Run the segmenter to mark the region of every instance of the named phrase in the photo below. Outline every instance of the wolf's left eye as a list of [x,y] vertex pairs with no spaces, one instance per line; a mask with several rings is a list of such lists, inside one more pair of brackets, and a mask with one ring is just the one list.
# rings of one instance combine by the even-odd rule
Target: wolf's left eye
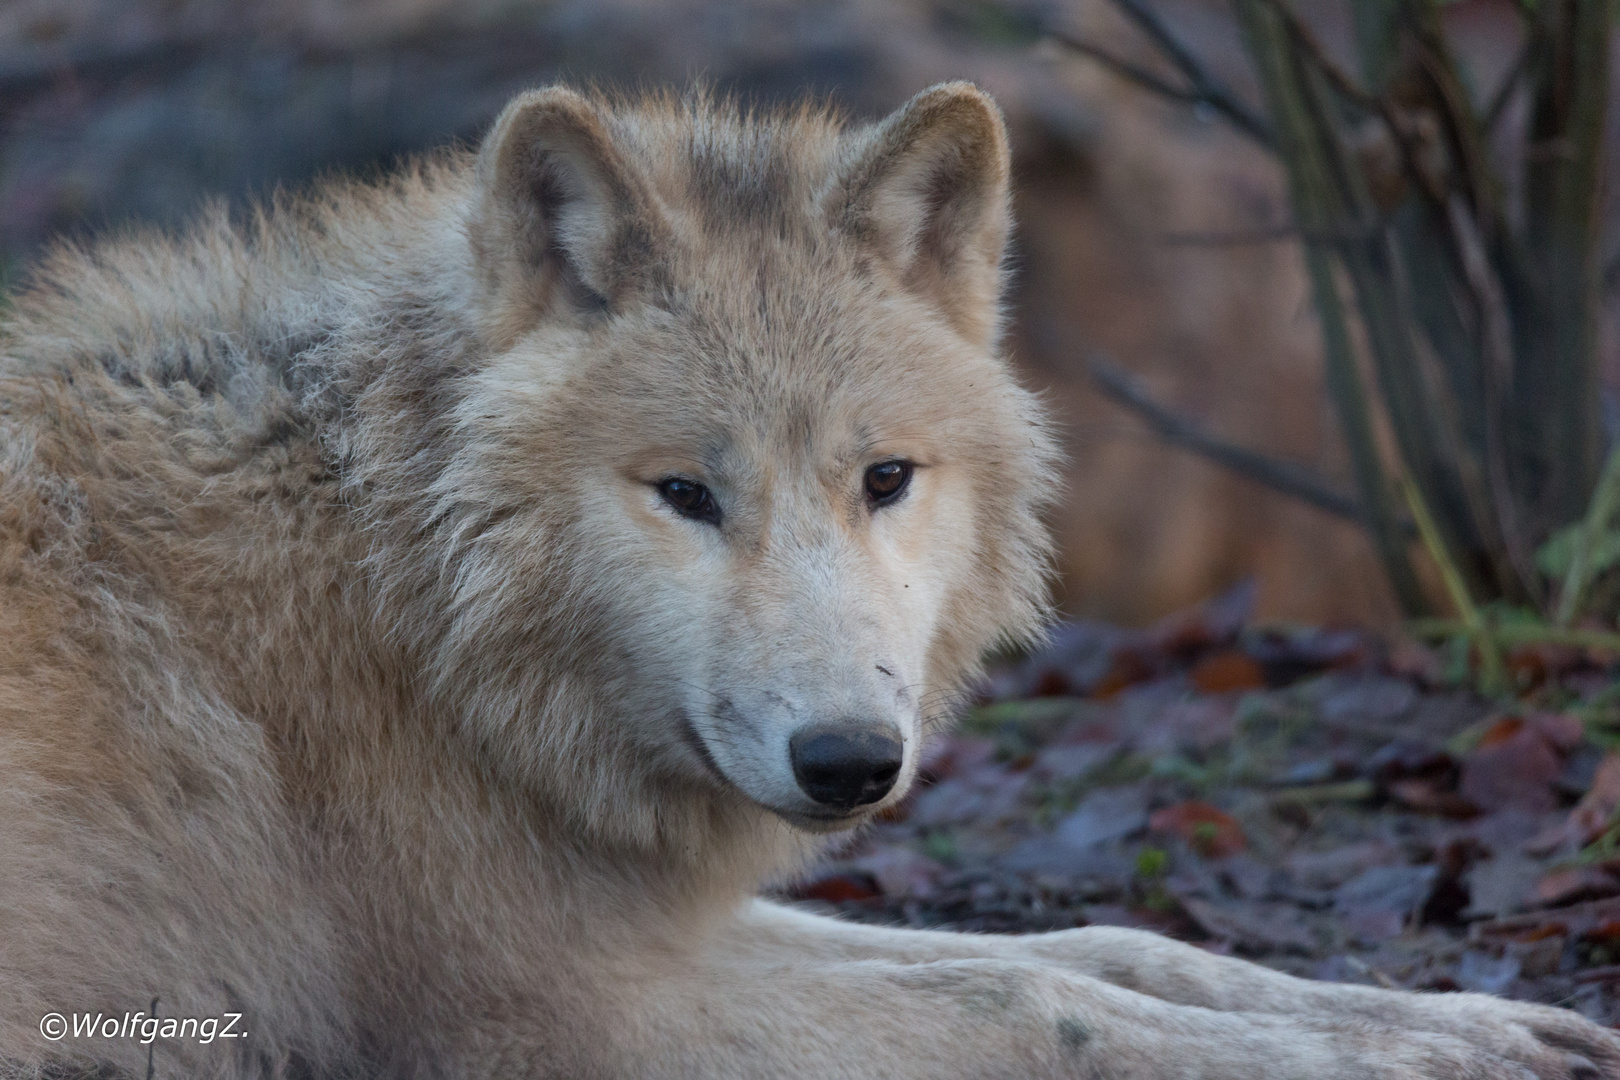
[[706,487],[694,481],[679,477],[671,477],[660,482],[656,487],[665,501],[682,516],[718,525],[721,517],[720,508]]
[[906,491],[914,470],[912,463],[902,460],[890,460],[873,465],[867,469],[864,482],[865,492],[869,505],[874,508],[890,504],[898,500]]

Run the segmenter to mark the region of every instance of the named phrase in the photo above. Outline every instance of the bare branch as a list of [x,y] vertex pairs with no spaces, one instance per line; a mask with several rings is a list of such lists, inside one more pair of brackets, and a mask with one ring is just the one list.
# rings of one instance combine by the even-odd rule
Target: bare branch
[[1303,48],[1310,59],[1338,93],[1365,111],[1381,115],[1386,111],[1385,103],[1361,87],[1358,81],[1341,67],[1327,51],[1315,34],[1288,5],[1277,0],[1268,0],[1269,4],[1281,19],[1291,35]]
[[1161,243],[1170,246],[1195,247],[1222,247],[1269,243],[1304,239],[1304,231],[1293,225],[1275,226],[1242,230],[1177,232],[1163,234],[1159,239]]
[[1204,247],[1222,247],[1296,240],[1335,243],[1365,240],[1378,234],[1382,228],[1382,222],[1367,226],[1352,226],[1340,228],[1318,228],[1312,229],[1290,224],[1241,230],[1220,231],[1216,230],[1167,233],[1158,238],[1161,243],[1171,246]]
[[1202,100],[1222,113],[1235,125],[1268,149],[1276,149],[1275,136],[1266,120],[1244,103],[1219,80],[1214,77],[1203,64],[1171,31],[1159,16],[1139,0],[1113,0],[1114,5],[1144,32],[1189,81]]
[[1447,203],[1447,218],[1457,256],[1474,303],[1487,401],[1485,412],[1487,474],[1498,525],[1509,561],[1522,581],[1533,588],[1538,581],[1531,548],[1518,513],[1511,480],[1505,434],[1501,431],[1502,399],[1510,392],[1514,360],[1510,309],[1499,280],[1491,266],[1483,236],[1460,195],[1453,193]]
[[1192,104],[1204,102],[1204,98],[1191,88],[1177,86],[1143,67],[1123,58],[1096,44],[1060,31],[1049,31],[1047,36],[1065,47],[1098,62],[1114,73],[1158,95],[1181,102]]
[[1141,417],[1165,441],[1192,451],[1280,492],[1301,500],[1321,510],[1358,523],[1364,523],[1364,512],[1356,500],[1332,489],[1327,483],[1305,468],[1229,443],[1203,430],[1198,424],[1155,401],[1130,374],[1094,354],[1087,359],[1088,371],[1102,392]]
[[1340,96],[1364,111],[1381,119],[1393,136],[1400,150],[1403,169],[1412,182],[1437,205],[1444,204],[1445,194],[1430,171],[1418,164],[1422,150],[1421,139],[1413,132],[1407,119],[1387,98],[1370,93],[1335,61],[1307,24],[1282,0],[1266,0],[1315,67]]
[[1054,29],[1047,32],[1052,39],[1103,64],[1118,74],[1160,95],[1179,102],[1207,105],[1221,114],[1238,129],[1267,149],[1276,150],[1275,139],[1267,122],[1208,72],[1202,64],[1169,30],[1156,14],[1136,0],[1112,0],[1116,7],[1148,36],[1158,50],[1188,81],[1189,86],[1178,86],[1093,44]]
[[1527,41],[1517,55],[1497,90],[1492,96],[1481,120],[1481,129],[1488,138],[1494,132],[1512,97],[1515,90],[1527,71],[1533,50],[1533,42]]

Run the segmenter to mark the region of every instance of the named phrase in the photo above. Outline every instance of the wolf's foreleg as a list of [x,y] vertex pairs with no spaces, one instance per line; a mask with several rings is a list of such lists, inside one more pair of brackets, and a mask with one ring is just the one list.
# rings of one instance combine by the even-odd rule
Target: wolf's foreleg
[[904,963],[976,958],[1048,965],[1177,1005],[1222,1011],[1366,1023],[1398,1029],[1448,1034],[1534,1069],[1538,1077],[1582,1076],[1583,1061],[1593,1063],[1592,1077],[1620,1077],[1620,1037],[1567,1010],[1471,994],[1417,994],[1299,979],[1252,963],[1224,957],[1144,931],[1102,927],[1024,936],[964,934],[896,929],[848,923],[757,900],[742,913],[736,947],[766,953],[794,949],[816,959],[883,960]]
[[[611,1074],[655,1080],[769,1080],[883,1077],[898,1080],[1010,1080],[1017,1078],[1111,1080],[1528,1080],[1526,1068],[1450,1036],[1393,1029],[1361,1021],[1220,1012],[1176,1005],[1032,960],[959,959],[912,962],[810,959],[796,949],[756,946],[733,952],[723,934],[716,949],[677,977],[644,987],[636,1012],[618,1025]],[[1550,1051],[1535,1062],[1539,1077],[1566,1080],[1578,1076]]]

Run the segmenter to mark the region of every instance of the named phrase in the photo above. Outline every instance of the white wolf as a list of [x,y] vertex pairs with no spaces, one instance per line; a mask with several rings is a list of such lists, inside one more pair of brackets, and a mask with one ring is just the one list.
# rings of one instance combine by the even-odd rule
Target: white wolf
[[1136,931],[1090,929],[1019,939],[850,926],[750,899],[761,880],[801,865],[821,840],[895,803],[913,782],[923,728],[998,638],[1027,636],[1041,617],[1053,440],[997,350],[1009,163],[1000,114],[983,93],[958,83],[927,90],[879,125],[854,128],[816,110],[757,115],[701,98],[616,102],[555,87],[514,100],[476,154],[445,154],[380,185],[331,184],[235,226],[219,214],[178,239],[146,234],[53,255],[13,301],[0,371],[0,1072],[10,1077],[1139,1078],[1395,1080],[1620,1077],[1617,1040],[1571,1012],[1468,995],[1422,996],[1305,982]]

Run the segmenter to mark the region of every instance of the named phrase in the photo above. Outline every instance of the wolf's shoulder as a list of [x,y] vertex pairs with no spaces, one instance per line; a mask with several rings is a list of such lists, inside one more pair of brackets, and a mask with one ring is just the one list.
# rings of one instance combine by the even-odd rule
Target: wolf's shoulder
[[455,277],[466,274],[461,216],[471,176],[465,152],[446,151],[410,162],[375,179],[327,178],[296,194],[279,193],[238,213],[217,202],[205,207],[180,229],[130,228],[90,242],[60,241],[24,273],[22,287],[0,307],[0,379],[56,379],[81,389],[71,392],[93,408],[97,397],[123,398],[126,405],[217,399],[245,417],[257,410],[271,389],[296,394],[344,339],[419,331],[428,312],[454,317]]

